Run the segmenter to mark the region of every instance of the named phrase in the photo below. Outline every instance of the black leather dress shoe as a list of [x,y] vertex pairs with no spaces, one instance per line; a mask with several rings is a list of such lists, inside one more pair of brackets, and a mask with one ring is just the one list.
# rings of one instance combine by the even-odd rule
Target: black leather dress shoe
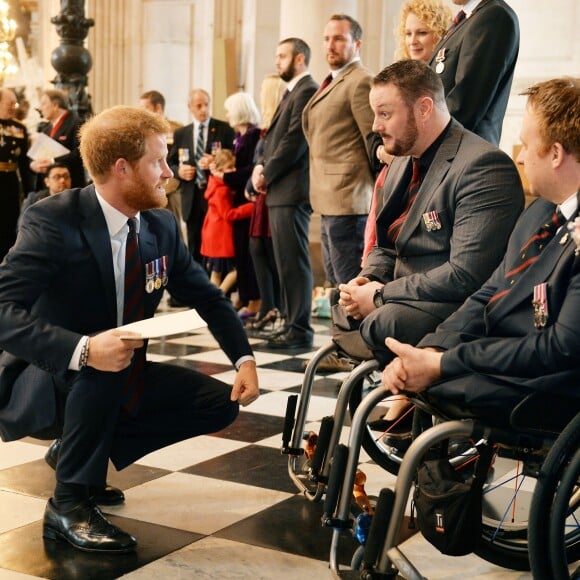
[[405,436],[411,433],[413,420],[413,413],[411,411],[405,415],[392,420],[387,420],[383,418],[373,421],[367,423],[371,429],[392,435]]
[[59,541],[66,541],[79,550],[91,552],[122,553],[134,551],[137,545],[136,539],[113,524],[106,518],[97,506],[89,502],[65,512],[57,509],[50,499],[47,504],[45,511],[43,525],[43,537],[50,540]]
[[[119,505],[125,502],[125,497],[123,491],[115,487],[105,485],[104,487],[96,486],[90,488],[90,497],[96,504],[110,506]],[[61,444],[61,439],[56,439],[48,449],[45,455],[45,461],[52,469],[56,470]]]
[[310,336],[305,333],[299,332],[293,329],[291,329],[283,333],[272,336],[267,342],[267,347],[276,349],[291,348],[311,348],[313,345],[313,341],[312,336]]

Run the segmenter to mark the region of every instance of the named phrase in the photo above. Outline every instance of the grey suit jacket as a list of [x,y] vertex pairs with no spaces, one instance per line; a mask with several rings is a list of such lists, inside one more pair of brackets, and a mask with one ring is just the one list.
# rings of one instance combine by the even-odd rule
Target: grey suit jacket
[[[422,340],[419,346],[435,346],[446,350],[442,359],[443,381],[456,377],[466,376],[472,384],[478,384],[473,378],[474,373],[488,375],[502,387],[492,395],[501,398],[502,391],[510,385],[519,389],[525,394],[528,390],[545,390],[564,393],[580,398],[579,382],[580,378],[580,325],[577,320],[580,309],[580,260],[575,254],[575,245],[565,225],[544,249],[535,263],[522,273],[508,293],[488,307],[489,298],[510,286],[504,275],[520,262],[520,249],[539,228],[554,213],[555,205],[539,198],[527,208],[514,229],[503,261],[483,286],[468,299],[458,311]],[[533,287],[542,283],[547,283],[548,319],[544,328],[534,327]],[[468,403],[484,398],[485,393],[467,392]],[[441,394],[446,394],[444,381],[436,390]]]
[[374,116],[369,101],[372,73],[356,61],[344,70],[323,90],[315,94],[306,105],[303,112],[303,128],[309,147],[310,169],[310,199],[313,210],[322,215],[364,215],[368,213],[374,185],[374,176],[369,159],[370,155],[367,147],[367,136],[371,133]]
[[[5,440],[20,438],[52,425],[56,413],[53,381],[67,382],[72,372],[68,368],[74,349],[83,335],[91,335],[117,326],[117,303],[110,237],[104,216],[92,186],[82,189],[68,190],[31,206],[25,213],[16,243],[0,267],[0,349],[5,350],[0,356],[0,433]],[[140,213],[139,244],[143,265],[163,256],[167,257],[168,291],[181,302],[197,309],[232,362],[251,352],[243,327],[229,300],[211,283],[202,267],[195,263],[180,237],[174,216],[168,210],[151,210]],[[161,287],[144,296],[145,318],[153,316],[165,289]]]
[[[511,231],[523,208],[524,198],[521,182],[513,162],[506,154],[452,120],[449,128],[423,180],[414,203],[401,229],[395,245],[386,237],[388,226],[400,214],[400,198],[408,183],[410,157],[398,157],[393,160],[380,194],[377,211],[377,244],[371,251],[361,274],[385,283],[383,294],[385,299],[407,303],[443,319],[459,307],[468,296],[480,287],[501,260]],[[425,219],[428,212],[436,212],[441,226],[438,230],[429,231]]]
[[309,74],[301,78],[293,89],[279,105],[270,124],[264,140],[263,153],[258,162],[264,165],[264,174],[268,188],[266,203],[269,207],[273,206],[294,205],[309,201],[309,171],[308,148],[302,127],[302,112],[307,102],[317,90],[318,86]]
[[[519,49],[519,27],[516,13],[502,0],[482,0],[469,18],[465,19],[447,36],[437,46],[429,65],[438,72],[443,84],[449,110],[454,117],[468,129],[494,144],[499,144],[503,121],[507,105]],[[438,53],[444,52],[443,68],[437,66]]]

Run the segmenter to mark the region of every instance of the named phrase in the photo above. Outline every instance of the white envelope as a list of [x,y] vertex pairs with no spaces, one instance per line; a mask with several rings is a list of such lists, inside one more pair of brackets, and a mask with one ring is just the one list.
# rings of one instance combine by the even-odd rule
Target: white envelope
[[[192,309],[184,311],[180,311],[172,314],[159,316],[124,325],[118,327],[117,330],[134,332],[139,334],[141,338],[154,338],[182,333],[207,326],[206,322],[201,318],[195,309]],[[121,338],[134,339],[137,337],[131,336],[121,336]]]
[[41,160],[54,159],[70,153],[70,150],[62,145],[57,141],[43,133],[38,133],[35,138],[34,142],[28,151],[27,156],[33,160]]

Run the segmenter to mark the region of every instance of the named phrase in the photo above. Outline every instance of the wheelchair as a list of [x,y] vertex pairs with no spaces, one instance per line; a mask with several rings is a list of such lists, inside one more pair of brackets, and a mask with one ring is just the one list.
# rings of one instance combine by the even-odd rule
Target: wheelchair
[[[288,456],[288,469],[291,479],[307,499],[316,502],[321,500],[325,493],[330,472],[331,458],[340,440],[342,429],[346,425],[348,412],[353,416],[364,395],[380,385],[379,363],[374,359],[364,359],[347,351],[343,346],[331,341],[316,352],[307,365],[300,393],[289,397],[285,416],[281,452]],[[305,432],[310,400],[318,366],[325,357],[332,352],[356,365],[343,382],[338,394],[334,415],[323,418],[318,435]],[[362,442],[364,449],[375,463],[396,476],[403,456],[399,450],[383,443],[384,433],[373,431],[369,426],[365,425]],[[316,443],[315,450],[309,453],[313,437]],[[378,405],[374,411],[375,415],[381,413]]]
[[[540,393],[530,394],[513,409],[508,425],[492,425],[473,417],[466,419],[466,411],[447,401],[437,401],[436,406],[419,395],[414,400],[419,417],[437,417],[440,422],[420,433],[413,441],[400,464],[394,492],[387,488],[381,490],[366,543],[356,551],[350,570],[340,570],[337,555],[339,537],[343,533],[352,533],[352,491],[367,418],[385,396],[384,388],[378,387],[365,396],[353,417],[348,445],[337,445],[332,457],[324,507],[323,523],[333,529],[330,553],[330,567],[335,578],[362,578],[366,580],[394,578],[398,575],[415,580],[424,578],[396,544],[418,465],[428,453],[450,439],[462,439],[477,443],[484,441],[495,448],[496,461],[489,473],[483,492],[481,538],[474,552],[484,559],[500,566],[520,570],[531,569],[535,579],[565,578],[578,577],[580,570],[577,566],[580,555],[580,416],[578,399],[563,400]],[[470,446],[452,459],[451,463],[458,469],[473,462],[477,455],[476,448]],[[518,467],[512,470],[499,465],[500,461],[515,462]],[[507,483],[514,488],[507,492]]]

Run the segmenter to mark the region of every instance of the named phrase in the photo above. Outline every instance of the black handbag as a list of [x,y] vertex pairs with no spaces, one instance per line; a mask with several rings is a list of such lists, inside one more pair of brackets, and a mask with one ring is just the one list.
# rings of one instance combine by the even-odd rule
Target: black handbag
[[466,481],[453,467],[447,458],[424,461],[418,469],[417,478],[413,499],[417,515],[417,524],[424,537],[443,554],[455,556],[462,556],[473,552],[481,537],[482,531],[482,488],[495,452],[491,446],[483,445],[479,450],[479,456],[473,475]]

